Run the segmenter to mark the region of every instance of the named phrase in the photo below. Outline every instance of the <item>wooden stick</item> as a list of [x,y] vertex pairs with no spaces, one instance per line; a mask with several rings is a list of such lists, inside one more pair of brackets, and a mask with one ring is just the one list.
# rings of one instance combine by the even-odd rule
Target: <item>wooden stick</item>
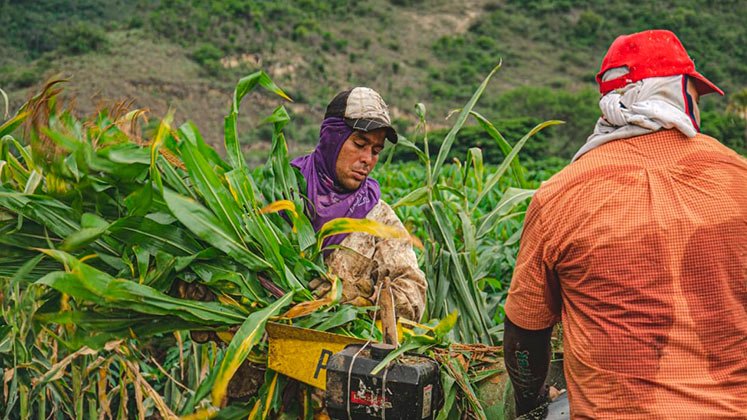
[[380,311],[384,340],[385,344],[391,344],[398,347],[398,337],[396,325],[396,313],[393,296],[390,289],[390,281],[389,277],[385,277],[382,284],[379,301]]

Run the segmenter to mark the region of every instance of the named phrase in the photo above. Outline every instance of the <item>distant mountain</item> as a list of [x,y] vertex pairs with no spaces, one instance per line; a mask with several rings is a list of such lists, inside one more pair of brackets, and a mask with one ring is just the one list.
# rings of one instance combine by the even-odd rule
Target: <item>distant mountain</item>
[[[535,121],[552,118],[565,119],[568,123],[544,136],[547,146],[536,150],[567,157],[582,143],[597,117],[594,75],[606,49],[617,35],[652,28],[669,28],[680,36],[700,70],[731,94],[746,89],[747,74],[747,0],[638,1],[630,2],[550,0],[462,1],[419,0],[325,1],[180,0],[144,1],[106,0],[38,0],[33,2],[0,0],[0,87],[10,95],[13,108],[22,103],[29,89],[51,74],[62,72],[72,76],[69,89],[81,111],[89,112],[110,99],[131,98],[135,107],[148,107],[157,118],[173,107],[179,120],[193,119],[209,141],[218,145],[234,84],[241,76],[262,68],[293,97],[294,103],[286,105],[295,120],[287,133],[298,151],[307,149],[317,136],[318,124],[328,100],[338,91],[353,85],[368,85],[380,91],[390,105],[394,121],[405,134],[414,124],[413,104],[425,102],[433,129],[450,124],[444,119],[450,110],[461,106],[492,67],[500,61],[504,63],[477,109],[495,121]],[[281,101],[266,95],[249,96],[240,126],[248,157],[260,159],[270,130],[255,125]],[[744,147],[743,120],[724,114],[729,98],[706,98],[704,122],[707,131],[711,115],[715,134],[741,137],[730,141],[733,147]]]

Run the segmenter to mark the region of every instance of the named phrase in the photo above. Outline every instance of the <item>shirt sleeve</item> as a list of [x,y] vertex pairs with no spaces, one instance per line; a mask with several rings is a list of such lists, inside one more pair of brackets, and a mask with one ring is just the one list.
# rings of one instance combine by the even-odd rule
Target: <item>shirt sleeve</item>
[[[376,249],[373,257],[374,261],[374,277],[377,283],[382,281],[384,277],[389,277],[397,315],[410,320],[419,321],[424,311],[427,283],[424,274],[418,265],[417,259],[410,241],[401,239],[387,239],[377,238]],[[387,225],[405,230],[404,226],[389,205],[381,201],[382,208],[375,220]]]
[[529,206],[526,214],[519,252],[512,279],[506,304],[504,308],[507,316],[513,323],[522,328],[530,330],[538,330],[547,328],[552,326],[560,320],[561,301],[558,278],[554,270],[554,254],[547,237],[541,214],[541,203],[536,195]]

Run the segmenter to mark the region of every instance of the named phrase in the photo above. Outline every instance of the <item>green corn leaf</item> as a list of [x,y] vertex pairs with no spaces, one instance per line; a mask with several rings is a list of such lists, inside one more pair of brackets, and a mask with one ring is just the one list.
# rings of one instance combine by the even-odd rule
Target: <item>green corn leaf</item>
[[291,288],[296,289],[300,288],[300,284],[295,280],[292,274],[290,279],[287,274],[285,261],[281,253],[281,246],[289,244],[288,238],[280,235],[274,230],[268,218],[261,214],[251,214],[245,219],[246,226],[252,238],[257,245],[265,260],[271,265],[274,276],[277,278],[276,284],[284,289]]
[[399,207],[414,206],[419,206],[426,203],[428,199],[429,188],[428,186],[424,186],[413,190],[393,204],[391,208],[395,209]]
[[[511,152],[512,148],[510,144],[490,121],[479,113],[472,111],[471,114],[478,122],[483,129],[494,139],[504,155],[508,156]],[[518,155],[511,161],[511,171],[517,182],[520,188],[526,189],[531,187],[524,177],[524,170],[520,163]]]
[[[187,401],[179,413],[182,417],[194,412],[199,403],[208,397],[212,389],[219,371],[217,368],[209,369],[207,376],[199,383],[194,393],[192,393]],[[216,366],[222,364],[225,353],[220,353],[215,360]],[[213,413],[218,410],[204,410],[203,413]],[[196,418],[211,418],[209,415],[204,417],[193,417]]]
[[36,283],[49,286],[62,293],[66,293],[83,302],[94,303],[102,307],[116,309],[127,309],[144,314],[155,315],[176,316],[187,321],[206,324],[216,323],[223,325],[231,325],[243,321],[244,316],[234,309],[214,302],[203,302],[174,298],[145,285],[128,280],[118,279],[85,263],[62,251],[45,249],[40,251],[52,257],[67,267],[68,272],[53,272],[40,279]]
[[240,103],[245,96],[258,85],[274,93],[287,100],[292,101],[279,87],[278,88],[265,72],[260,71],[242,78],[238,83],[234,92],[231,108],[228,115],[225,119],[224,126],[225,131],[224,136],[225,146],[229,162],[232,168],[237,169],[246,166],[238,139],[238,133],[237,120]]
[[41,131],[48,137],[58,146],[69,152],[73,152],[74,153],[90,145],[82,141],[75,137],[59,132],[48,127],[42,127]]
[[145,338],[160,334],[181,330],[204,328],[203,324],[186,321],[180,318],[156,315],[139,314],[128,310],[106,310],[99,308],[95,310],[81,310],[54,312],[39,312],[33,317],[36,321],[76,327],[83,330],[62,343],[71,349],[77,349],[83,346],[87,346],[94,349],[101,349],[106,342],[116,339],[136,337]]
[[463,176],[465,183],[470,175],[466,172],[471,164],[473,170],[473,174],[472,178],[476,185],[477,191],[479,192],[483,189],[484,169],[482,149],[478,148],[470,148],[467,154],[467,158],[465,166],[465,172]]
[[15,148],[22,160],[26,170],[32,170],[36,168],[30,152],[30,146],[22,146],[16,139],[9,135],[5,135],[0,137],[0,145],[2,145],[2,155],[0,155],[0,159],[8,160],[12,155],[9,147],[11,144]]
[[9,120],[5,121],[0,127],[0,138],[10,134],[19,126],[23,123],[28,115],[28,112],[24,111],[19,113],[15,116]]
[[5,173],[11,172],[10,174],[5,176],[6,180],[11,180],[15,181],[16,185],[26,185],[30,172],[27,168],[22,165],[16,157],[11,154],[7,154],[4,160],[6,168]]
[[465,305],[465,311],[460,311],[463,317],[469,319],[471,324],[476,330],[480,331],[480,340],[488,345],[492,343],[490,337],[487,333],[487,328],[480,302],[470,289],[474,285],[465,272],[464,267],[458,256],[456,245],[454,241],[454,235],[444,211],[443,204],[439,202],[431,202],[425,215],[430,219],[429,224],[437,236],[437,241],[444,244],[449,256],[452,260],[450,267],[450,272],[440,274],[445,277],[439,281],[453,282],[454,285],[461,302]]
[[92,292],[84,285],[80,284],[76,275],[69,273],[58,271],[48,274],[37,281],[37,284],[47,285],[57,290],[62,293],[65,293],[77,299],[101,305],[105,304],[98,294]]
[[137,245],[154,254],[160,250],[176,256],[183,256],[195,254],[200,250],[201,246],[188,231],[173,225],[167,225],[159,223],[146,217],[131,216],[120,219],[109,226],[109,231],[113,237],[125,244],[131,246]]
[[438,178],[441,168],[445,161],[450,151],[457,134],[465,122],[470,113],[486,88],[489,81],[495,73],[501,66],[500,62],[498,65],[494,67],[475,92],[472,97],[461,111],[454,124],[444,140],[439,150],[439,152],[433,167],[432,175],[434,179]]
[[[210,260],[214,261],[218,258],[222,256],[221,252],[215,248],[210,247],[201,250],[198,252],[189,256],[179,257],[176,258],[176,265],[175,267],[177,271],[181,271],[191,265],[194,261],[203,260]],[[235,266],[234,261],[227,261],[221,262],[227,266]]]
[[246,319],[232,339],[225,353],[225,355],[219,367],[211,393],[213,406],[224,406],[228,383],[239,367],[244,361],[256,344],[258,344],[264,333],[266,323],[270,317],[275,316],[285,307],[291,303],[293,296],[293,292],[286,294],[271,305],[266,308],[252,314]]
[[437,416],[436,420],[446,420],[451,419],[452,408],[456,398],[458,388],[454,387],[455,381],[451,376],[443,371],[442,370],[440,376],[443,389],[443,393],[445,396],[444,404]]
[[523,227],[521,227],[515,232],[514,232],[510,238],[506,240],[505,245],[508,246],[512,245],[516,243],[520,240],[523,229]]
[[[291,121],[290,116],[284,106],[280,106],[275,109],[271,115],[262,120],[261,124],[273,124],[276,132],[282,132],[282,129]],[[272,156],[272,154],[269,155]]]
[[223,184],[221,180],[215,173],[215,168],[210,166],[208,162],[198,150],[196,146],[187,141],[180,144],[181,157],[186,166],[191,178],[200,194],[205,200],[208,206],[218,218],[224,226],[230,227],[233,234],[242,243],[241,214],[239,207],[227,188]]
[[282,402],[281,395],[286,381],[285,377],[270,369],[268,369],[265,374],[264,382],[258,393],[259,397],[255,403],[247,418],[250,420],[273,418],[270,413],[277,413]]
[[498,182],[526,142],[538,132],[547,127],[564,123],[562,121],[554,120],[550,120],[537,125],[518,142],[504,160],[493,175],[487,180],[484,190],[479,194],[477,198],[473,203],[473,209],[477,208],[477,207],[482,200],[493,188]]
[[430,267],[438,270],[425,277],[434,282],[429,285],[428,291],[429,293],[428,304],[433,307],[429,314],[435,317],[440,318],[449,313],[446,305],[451,289],[452,282],[446,276],[441,273],[450,273],[450,267],[451,259],[446,256],[444,251],[438,251],[439,256],[433,257],[432,261],[438,261],[437,267]]
[[454,327],[456,323],[458,316],[458,311],[452,311],[448,316],[444,318],[434,327],[433,331],[435,336],[437,340],[443,339]]
[[391,352],[383,359],[381,361],[371,372],[371,375],[376,375],[382,370],[387,367],[388,364],[400,356],[407,352],[409,352],[421,347],[420,343],[413,341],[409,341],[399,346],[396,350]]
[[133,164],[148,166],[151,162],[150,152],[148,149],[132,143],[125,143],[111,146],[98,150],[97,153],[99,156],[104,157],[115,163],[130,165]]
[[426,163],[428,159],[424,152],[414,143],[402,136],[399,136],[396,145],[392,148],[395,149],[402,147],[413,152],[417,155],[421,162]]
[[316,242],[316,234],[311,223],[311,222],[304,212],[303,205],[296,204],[296,211],[293,217],[293,227],[296,234],[299,249],[304,252],[307,252]]
[[[145,178],[149,170],[149,165],[134,163],[121,163],[113,161],[96,153],[95,154],[86,150],[91,147],[82,147],[78,154],[87,156],[76,161],[76,165],[79,165],[78,169],[79,173],[84,166],[80,166],[81,161],[93,171],[99,171],[111,175],[120,180],[139,183]],[[115,187],[112,184],[106,188]]]
[[75,155],[71,154],[64,159],[63,164],[64,164],[63,169],[63,173],[69,173],[73,177],[75,182],[80,182],[84,175],[79,166]]
[[338,305],[335,312],[328,311],[320,312],[315,312],[308,316],[297,322],[297,326],[304,328],[312,328],[321,331],[328,331],[346,324],[354,320],[361,315],[361,310],[358,308],[351,305]]
[[[435,189],[436,191],[443,192],[448,192],[454,195],[460,202],[466,200],[467,198],[464,191],[458,189],[444,184],[439,184]],[[442,194],[443,203],[447,203],[446,197]]]
[[139,283],[144,283],[148,270],[150,263],[150,254],[148,250],[138,245],[132,248],[136,258],[138,279]]
[[218,154],[215,149],[208,145],[204,140],[196,126],[193,122],[189,121],[181,126],[179,129],[179,133],[181,137],[192,145],[195,146],[201,156],[205,158],[211,165],[222,168],[224,172],[230,170],[231,168]]
[[76,250],[89,244],[99,239],[108,230],[108,225],[103,227],[83,228],[67,236],[59,248],[60,249],[68,252]]
[[463,251],[471,256],[471,257],[476,258],[477,250],[476,230],[472,220],[466,212],[460,209],[457,213],[461,223],[462,238],[464,247]]
[[11,224],[5,224],[0,230],[0,245],[1,255],[8,257],[21,250],[26,250],[36,248],[45,248],[51,244],[56,245],[62,241],[58,238],[52,238],[49,234],[44,232],[44,228],[34,223],[25,223],[22,231],[17,231],[15,221]]
[[170,289],[175,275],[174,270],[176,263],[176,258],[172,255],[159,251],[155,257],[155,268],[153,268],[148,271],[147,267],[141,267],[142,271],[146,272],[146,276],[143,283],[157,290],[164,292]]
[[244,212],[253,211],[258,205],[255,195],[255,190],[256,188],[253,181],[245,168],[240,168],[229,171],[225,175],[229,190],[236,201],[242,205]]
[[173,215],[185,226],[202,239],[216,248],[221,250],[247,267],[256,271],[260,271],[272,267],[267,261],[249,251],[240,241],[237,236],[208,210],[196,201],[165,189],[163,195],[166,202]]
[[35,169],[31,171],[31,172],[24,188],[24,194],[34,194],[36,190],[43,180],[43,176],[41,172]]
[[167,186],[182,195],[191,197],[192,198],[196,198],[196,196],[179,173],[169,161],[162,156],[159,155],[157,165],[163,175],[163,181],[165,181]]
[[321,250],[323,240],[327,237],[334,235],[357,232],[361,232],[383,238],[400,239],[410,239],[409,234],[405,230],[368,219],[338,218],[330,221],[324,224],[317,233],[317,249]]
[[477,234],[478,237],[482,237],[487,234],[490,230],[494,229],[501,217],[509,212],[519,203],[533,196],[535,190],[518,189],[514,188],[509,188],[503,195],[500,201],[491,212],[484,216],[480,222]]
[[149,183],[133,192],[124,199],[124,203],[128,210],[129,215],[134,216],[143,216],[150,211],[153,201],[153,186]]
[[267,181],[272,183],[272,189],[268,189],[267,193],[271,193],[275,195],[266,194],[266,199],[274,201],[282,199],[289,199],[301,204],[298,190],[299,186],[296,177],[296,172],[291,166],[289,160],[286,140],[282,130],[285,125],[291,120],[285,108],[280,106],[264,121],[274,123],[273,132],[272,145],[269,157],[265,165],[265,172],[269,175]]
[[475,392],[470,383],[468,375],[459,361],[454,358],[448,358],[445,368],[449,371],[451,376],[455,378],[456,382],[462,390],[465,395],[467,400],[474,412],[477,419],[483,420],[487,420],[485,413],[477,397]]
[[215,260],[195,262],[190,267],[193,272],[198,275],[203,284],[208,286],[215,290],[225,294],[236,295],[247,298],[252,302],[256,302],[260,304],[266,304],[266,292],[261,285],[257,277],[253,273],[241,272],[241,267],[238,267],[232,262],[223,258]]
[[[80,229],[78,221],[81,217],[74,210],[65,204],[57,200],[45,196],[31,195],[16,192],[0,186],[0,207],[32,220],[44,226],[52,232],[60,237],[66,237]],[[99,242],[96,243],[107,249],[111,250],[111,248]]]
[[[11,286],[14,286],[18,284],[28,282],[30,278],[34,276],[34,271],[45,256],[43,254],[39,254],[24,262],[22,266],[20,266],[18,270],[14,272],[11,281]],[[4,268],[7,269],[8,267],[3,264]]]
[[173,119],[174,111],[170,109],[166,116],[160,122],[156,135],[150,145],[150,162],[149,171],[153,184],[158,191],[163,192],[163,181],[159,167],[160,154],[159,150],[162,145],[167,142],[167,137],[170,137],[171,125]]
[[106,220],[100,216],[96,214],[92,213],[84,213],[81,217],[81,228],[108,228],[110,224]]

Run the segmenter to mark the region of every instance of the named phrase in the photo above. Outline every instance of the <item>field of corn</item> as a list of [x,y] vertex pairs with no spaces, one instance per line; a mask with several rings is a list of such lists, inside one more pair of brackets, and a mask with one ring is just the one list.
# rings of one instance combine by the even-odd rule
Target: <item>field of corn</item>
[[[263,121],[273,127],[272,148],[264,166],[250,169],[245,162],[238,139],[237,117],[243,98],[257,87],[288,100],[264,72],[258,72],[239,80],[225,120],[225,158],[208,146],[193,123],[173,127],[171,114],[162,118],[155,133],[144,132],[140,127],[147,117],[143,111],[114,106],[79,119],[60,100],[64,80],[52,80],[0,127],[0,360],[3,375],[0,414],[8,419],[49,418],[313,418],[312,390],[267,368],[261,389],[248,401],[234,402],[227,398],[228,384],[245,359],[259,365],[267,364],[267,339],[263,331],[268,320],[379,341],[382,333],[371,328],[371,309],[339,304],[341,283],[326,271],[321,251],[325,236],[358,230],[381,236],[408,236],[370,221],[337,219],[315,233],[303,211],[303,178],[290,166],[283,129],[291,120],[284,107],[275,108]],[[424,105],[414,108],[421,123],[382,158],[374,176],[381,183],[383,195],[407,226],[429,284],[426,313],[380,367],[404,351],[426,354],[440,361],[445,399],[438,418],[497,418],[503,411],[488,407],[478,390],[482,382],[501,374],[502,304],[518,247],[523,212],[536,184],[519,162],[519,150],[537,132],[558,121],[540,124],[523,138],[507,140],[474,108],[496,67],[456,115],[453,126],[438,150],[430,150]],[[499,163],[484,162],[481,149],[473,148],[461,159],[446,162],[457,132],[470,119],[483,128],[506,157]],[[179,299],[177,290],[189,282],[204,285],[218,297],[213,302]],[[306,285],[318,276],[331,279],[334,293],[316,300]],[[189,330],[216,331],[225,343],[191,341]],[[391,158],[402,147],[418,155],[418,162],[393,163]]]

